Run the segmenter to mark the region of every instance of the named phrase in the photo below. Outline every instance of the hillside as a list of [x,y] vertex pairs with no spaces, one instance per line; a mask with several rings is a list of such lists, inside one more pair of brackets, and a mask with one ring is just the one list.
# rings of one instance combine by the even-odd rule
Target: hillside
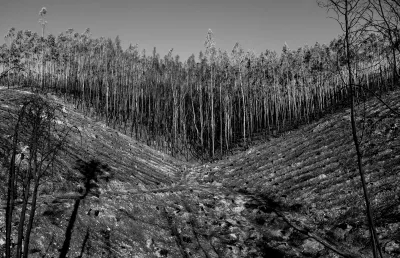
[[[325,117],[316,123],[308,125],[262,144],[218,163],[197,167],[194,176],[198,173],[203,174],[200,182],[219,182],[225,187],[255,199],[249,203],[249,207],[266,207],[267,212],[261,212],[256,219],[263,216],[262,225],[268,233],[269,206],[271,205],[293,219],[294,224],[302,225],[310,233],[314,233],[329,241],[340,242],[341,249],[360,253],[362,257],[367,257],[370,251],[364,247],[369,244],[361,185],[356,165],[356,157],[351,134],[349,110]],[[374,212],[383,249],[392,254],[399,255],[399,242],[390,241],[400,237],[399,225],[400,227],[399,171],[400,165],[399,125],[400,119],[398,115],[391,113],[379,100],[372,100],[358,107],[358,128],[365,128],[360,134],[362,141],[363,159]],[[395,110],[399,110],[400,91],[390,93],[383,97],[384,101]],[[283,249],[282,242],[290,242],[291,236],[281,230],[278,237],[274,236],[271,244],[274,248]],[[302,252],[301,242],[290,246],[298,246],[297,252]]]
[[[317,122],[258,145],[246,151],[217,162],[198,165],[186,163],[154,150],[74,110],[73,106],[64,104],[54,96],[46,97],[65,106],[65,120],[60,122],[76,126],[77,130],[69,137],[67,146],[58,160],[53,184],[47,183],[41,188],[35,227],[32,237],[29,257],[58,257],[66,243],[70,242],[68,257],[337,257],[341,254],[350,257],[370,257],[369,235],[363,208],[363,202],[350,131],[348,111],[330,115]],[[400,162],[399,127],[400,119],[389,112],[377,99],[366,102],[366,115],[357,121],[361,126],[365,120],[365,130],[363,136],[364,161],[381,243],[386,256],[397,257],[400,253],[400,237],[399,174]],[[12,117],[18,104],[27,93],[17,89],[0,88],[0,131],[2,154],[11,134],[13,122]],[[96,187],[81,200],[82,174],[91,168],[98,175]],[[400,91],[395,91],[383,97],[397,111],[400,107]],[[0,243],[4,246],[4,228],[0,227]],[[0,196],[4,201],[4,187]],[[1,221],[2,226],[4,217],[2,208]],[[6,169],[2,168],[2,181]]]

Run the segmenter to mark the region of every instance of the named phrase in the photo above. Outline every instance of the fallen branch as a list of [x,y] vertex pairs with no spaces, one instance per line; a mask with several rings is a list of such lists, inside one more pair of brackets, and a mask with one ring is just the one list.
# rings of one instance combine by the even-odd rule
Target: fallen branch
[[338,247],[333,244],[330,243],[317,235],[313,233],[308,231],[305,226],[299,226],[290,221],[284,214],[274,209],[274,213],[275,213],[285,221],[288,225],[296,230],[301,233],[315,240],[323,245],[327,248],[340,255],[347,258],[362,258],[362,256],[351,252],[342,247]]
[[[51,203],[60,202],[63,200],[75,200],[79,199],[83,197],[83,195],[78,193],[73,193],[69,194],[51,195],[40,196],[38,197],[37,202],[38,203]],[[23,200],[15,200],[15,201],[14,205],[17,206],[22,204],[23,202]],[[3,201],[0,206],[0,209],[6,209],[6,205]],[[29,205],[31,205],[31,202],[28,202]]]

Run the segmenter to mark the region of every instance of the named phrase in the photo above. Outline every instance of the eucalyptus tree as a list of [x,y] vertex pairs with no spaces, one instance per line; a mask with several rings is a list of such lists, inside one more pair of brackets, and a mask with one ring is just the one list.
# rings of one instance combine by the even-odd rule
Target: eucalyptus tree
[[40,24],[42,28],[41,44],[42,50],[41,48],[42,54],[42,62],[41,81],[41,85],[42,91],[44,88],[44,61],[44,43],[45,27],[47,23],[47,22],[45,19],[45,17],[47,13],[47,9],[44,7],[43,6],[39,13],[40,18],[39,21]]
[[[243,142],[246,143],[246,104],[245,95],[242,77],[242,63],[244,60],[244,51],[241,46],[237,42],[231,52],[231,61],[234,71],[235,76],[234,85],[235,83],[234,90],[236,91],[238,87],[240,90],[242,105],[239,104],[241,102],[238,102],[238,104],[237,110],[239,111],[236,118],[240,120],[240,116],[241,116],[242,128]],[[239,109],[240,110],[243,110],[242,111],[241,115]],[[239,78],[236,77],[238,76]]]
[[[61,111],[60,107],[43,99],[43,98],[37,95],[32,95],[23,100],[22,106],[18,112],[12,140],[9,166],[6,217],[6,257],[28,258],[30,237],[33,227],[37,205],[38,190],[43,181],[44,177],[49,176],[49,170],[55,162],[58,155],[65,143],[71,128],[64,126],[60,127],[56,122],[58,116]],[[15,197],[19,197],[22,201],[18,220],[16,233],[16,245],[14,248],[14,255],[12,256],[12,247],[11,243],[12,235],[12,226],[16,219],[13,213],[15,204]],[[19,155],[18,144],[24,142],[27,144]],[[16,184],[20,181],[20,187]]]
[[14,27],[13,27],[11,28],[10,28],[6,35],[4,37],[5,40],[8,44],[7,54],[8,62],[8,69],[7,73],[8,77],[8,81],[7,83],[9,88],[10,84],[10,71],[12,67],[12,49],[15,36],[15,31],[16,31]]
[[255,112],[254,108],[255,102],[258,97],[256,93],[257,86],[255,82],[257,78],[256,69],[257,62],[256,61],[256,56],[254,52],[250,50],[245,52],[244,62],[244,73],[245,81],[244,85],[246,85],[245,92],[246,92],[247,100],[245,108],[246,110],[245,115],[247,131],[248,131],[249,138],[250,140],[255,130],[254,124],[254,116]]
[[389,44],[389,48],[392,55],[392,80],[393,78],[392,85],[398,82],[399,77],[398,64],[398,52],[400,52],[400,2],[397,0],[368,0],[370,4],[370,11],[366,14],[368,14],[366,19],[369,23],[372,31],[380,33]]
[[366,14],[370,9],[370,4],[360,0],[327,0],[319,2],[320,6],[324,7],[333,12],[336,16],[335,20],[339,23],[344,33],[344,40],[343,42],[346,54],[347,82],[347,87],[349,91],[350,107],[351,129],[357,157],[357,163],[363,191],[366,207],[366,215],[368,220],[372,246],[373,256],[378,258],[378,254],[382,257],[382,253],[379,244],[379,240],[376,232],[372,210],[370,202],[369,192],[367,186],[364,169],[362,162],[362,152],[360,146],[355,119],[355,100],[356,91],[353,74],[355,63],[355,57],[351,54],[356,52],[353,50],[358,47],[361,39],[365,34],[368,23],[363,22]]
[[4,44],[0,45],[0,63],[2,70],[1,68],[0,79],[0,85],[2,82],[2,78],[4,77],[6,69],[6,64],[8,63],[7,52],[7,46],[4,42]]
[[218,82],[219,88],[219,104],[218,108],[219,112],[219,136],[220,154],[222,155],[226,149],[229,145],[229,141],[228,132],[229,128],[228,126],[230,122],[228,112],[228,107],[230,104],[229,82],[228,78],[229,74],[228,75],[229,63],[229,57],[227,52],[220,49],[219,48],[217,58],[217,66],[219,69],[219,78]]
[[215,64],[217,51],[216,50],[216,46],[213,33],[211,29],[209,29],[207,34],[205,43],[204,43],[206,50],[205,49],[205,54],[209,62],[210,75],[209,98],[211,106],[210,107],[211,119],[210,123],[211,127],[211,147],[210,154],[211,152],[211,157],[213,157],[215,152],[215,125],[214,108],[214,104],[215,70]]
[[58,83],[57,87],[60,92],[64,94],[64,98],[66,98],[67,91],[67,87],[66,83],[67,75],[66,73],[67,69],[68,56],[68,52],[66,48],[67,41],[67,37],[65,33],[62,33],[57,36],[56,41],[56,49],[57,47],[59,53],[58,58],[57,62],[56,60],[57,66],[57,71]]
[[33,44],[33,33],[29,30],[25,30],[23,33],[23,41],[22,46],[23,50],[22,50],[24,62],[25,65],[24,65],[27,72],[26,74],[25,85],[30,85],[32,82],[31,75],[32,77],[32,68],[31,68],[33,64],[32,60],[33,56],[32,52]]
[[177,150],[176,149],[178,141],[177,139],[178,137],[178,120],[177,122],[178,116],[178,96],[177,87],[174,74],[175,70],[173,56],[172,58],[173,49],[172,47],[164,58],[165,63],[167,67],[168,67],[166,73],[167,71],[168,76],[166,77],[168,78],[166,84],[171,88],[172,96],[172,108],[170,112],[172,113],[171,129],[171,138],[170,140],[172,144],[171,148],[171,153],[174,155]]
[[[17,33],[17,40],[13,39],[11,45],[1,53],[3,60],[7,58],[7,64],[3,63],[4,67],[10,66],[13,60],[21,59],[21,54],[25,56],[20,64],[29,70],[30,85],[46,85],[53,88],[56,92],[61,91],[66,99],[72,101],[83,111],[97,116],[116,128],[122,126],[125,133],[130,124],[130,135],[178,155],[186,153],[190,150],[212,158],[218,150],[221,154],[240,140],[246,145],[255,134],[262,131],[266,133],[284,131],[297,122],[308,121],[316,117],[329,106],[340,102],[348,92],[344,91],[343,83],[338,75],[343,72],[345,61],[343,45],[344,40],[340,38],[329,46],[317,44],[310,48],[306,46],[295,51],[289,49],[287,45],[283,47],[281,56],[271,50],[257,56],[250,51],[245,52],[237,43],[229,55],[224,51],[216,49],[213,32],[209,30],[204,44],[205,54],[200,51],[199,62],[195,63],[194,56],[183,65],[179,58],[172,58],[172,50],[162,61],[154,48],[152,56],[140,55],[137,47],[131,46],[123,52],[119,36],[114,40],[102,38],[92,39],[88,30],[81,34],[70,29],[56,37],[50,34],[44,39],[46,10],[41,10],[42,38],[35,33]],[[381,78],[386,77],[386,70],[382,68]],[[376,53],[374,59],[383,58]],[[358,58],[358,63],[367,62]],[[371,80],[379,78],[375,74]],[[16,58],[10,56],[14,51]],[[383,44],[377,48],[384,49]],[[35,70],[40,72],[31,75]],[[359,74],[364,76],[365,72]]]
[[197,72],[198,87],[199,97],[199,101],[200,121],[200,138],[202,150],[203,153],[205,150],[206,143],[204,138],[205,132],[205,122],[204,101],[204,93],[203,89],[205,82],[205,77],[207,61],[205,56],[202,51],[200,51],[199,56],[199,60]]
[[[198,84],[199,84],[198,80],[199,76],[194,54],[192,54],[188,59],[186,63],[187,69],[187,85],[189,92],[188,98],[190,102],[190,109],[188,106],[188,114],[189,116],[187,121],[191,121],[190,122],[188,130],[189,141],[192,148],[195,152],[199,144],[202,145],[202,141],[201,128],[199,129],[202,125],[200,122],[201,118],[200,104],[199,98],[202,93],[198,89]],[[192,117],[190,120],[190,113]]]
[[[20,30],[16,33],[14,40],[13,41],[12,49],[13,55],[13,61],[12,59],[13,66],[22,68],[23,69],[24,66],[23,61],[24,42],[23,41],[23,32],[24,31]],[[20,85],[21,77],[21,73],[14,73],[14,82],[16,85]]]
[[138,126],[137,122],[138,114],[138,91],[134,88],[137,87],[138,79],[138,62],[139,56],[138,45],[132,46],[131,44],[126,51],[127,61],[129,64],[128,75],[129,73],[128,80],[129,85],[128,88],[128,94],[130,94],[130,107],[129,107],[131,126],[130,135],[133,136],[134,127],[135,129],[135,136],[137,137],[138,132],[137,130]]

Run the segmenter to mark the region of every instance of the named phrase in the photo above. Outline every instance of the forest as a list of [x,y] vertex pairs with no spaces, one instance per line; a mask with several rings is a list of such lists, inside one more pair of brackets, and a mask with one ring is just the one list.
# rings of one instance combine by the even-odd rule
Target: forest
[[[39,12],[40,33],[10,28],[0,49],[1,111],[10,122],[0,123],[0,130],[11,133],[1,137],[0,154],[7,172],[0,175],[8,183],[1,193],[6,198],[5,211],[5,257],[27,257],[30,252],[44,252],[43,244],[39,249],[30,247],[32,229],[47,231],[34,225],[35,215],[43,203],[48,206],[46,211],[40,213],[40,219],[54,219],[67,209],[57,197],[75,201],[65,234],[64,244],[54,251],[65,257],[76,242],[72,235],[76,218],[101,221],[90,234],[100,234],[111,258],[111,234],[119,231],[115,227],[124,215],[127,219],[121,228],[138,222],[138,243],[145,243],[146,252],[160,252],[157,257],[166,257],[172,244],[155,251],[153,238],[145,239],[145,225],[154,225],[151,216],[162,216],[167,234],[175,239],[175,252],[190,258],[187,245],[211,258],[201,245],[209,242],[209,252],[219,257],[236,243],[243,244],[246,257],[266,257],[267,251],[284,249],[289,245],[274,241],[280,238],[294,246],[293,256],[299,249],[307,257],[325,257],[329,250],[344,257],[366,257],[350,247],[342,249],[338,243],[345,246],[345,236],[353,229],[359,237],[350,240],[348,245],[370,247],[374,258],[383,257],[382,251],[395,255],[400,252],[397,242],[387,240],[389,235],[399,236],[399,228],[387,230],[398,218],[398,160],[400,155],[396,155],[399,111],[395,105],[400,76],[400,0],[320,0],[316,1],[341,28],[342,33],[327,44],[306,45],[293,50],[285,42],[280,53],[268,50],[258,54],[236,43],[231,51],[218,49],[212,29],[207,31],[202,52],[183,60],[171,50],[162,58],[154,47],[150,54],[133,44],[123,50],[120,38],[93,38],[89,28],[82,33],[70,29],[57,35],[46,33],[46,7]],[[269,227],[278,221],[289,233],[284,237],[281,229],[270,232],[269,239],[259,232],[264,224]],[[243,238],[225,239],[227,228],[240,228],[243,223]],[[344,119],[330,118],[313,128],[299,128],[335,112]],[[18,100],[17,93],[4,90],[18,86],[31,94]],[[93,202],[113,204],[106,209],[84,203],[86,197],[95,197]],[[181,232],[189,226],[197,245]],[[388,129],[377,128],[389,113],[394,116],[387,119]],[[212,218],[214,222],[208,228],[215,233],[199,233]],[[21,204],[19,224],[12,223],[16,220],[14,209]],[[83,241],[80,258],[89,237],[89,225]],[[64,219],[50,222],[59,230]],[[246,150],[233,158],[223,159],[236,151]],[[81,204],[81,209],[88,209],[87,216],[77,215]],[[387,103],[381,97],[388,92],[393,94]],[[326,225],[329,218],[330,228],[316,229],[315,225]],[[325,232],[325,239],[314,234],[312,230]],[[129,257],[139,249],[133,249],[120,257]],[[272,142],[252,149],[259,141]],[[135,241],[131,231],[126,231],[129,241]],[[68,113],[61,102],[74,107]],[[374,97],[383,108],[369,102]],[[356,221],[362,214],[368,219],[364,222]],[[299,129],[286,140],[283,135]],[[160,230],[152,228],[154,239]],[[54,199],[50,206],[44,197]],[[128,210],[132,202],[138,209]],[[311,224],[293,223],[296,219]],[[228,213],[236,220],[224,218]],[[15,123],[14,129],[3,129]],[[78,161],[74,168],[72,156]],[[215,237],[219,247],[212,245]],[[88,127],[75,126],[84,122]],[[340,210],[335,215],[332,206]],[[50,96],[56,101],[50,105]],[[17,242],[11,237],[18,236]]]
[[[281,53],[267,50],[259,55],[250,50],[246,51],[237,42],[231,51],[218,49],[211,28],[207,33],[204,44],[205,49],[198,54],[197,59],[194,54],[184,61],[171,50],[166,56],[160,57],[155,48],[152,53],[141,52],[137,44],[122,50],[120,38],[92,38],[89,28],[83,34],[70,29],[57,35],[46,34],[46,8],[40,12],[41,35],[35,32],[11,28],[5,37],[6,43],[0,47],[0,85],[23,85],[35,91],[52,92],[62,96],[84,113],[96,118],[132,137],[162,151],[187,160],[205,160],[219,158],[234,148],[246,148],[255,138],[274,136],[313,120],[330,111],[346,105],[350,89],[346,87],[349,71],[346,67],[346,45],[343,34],[332,40],[328,45],[316,43],[312,46],[306,46],[293,50],[285,44]],[[400,3],[396,0],[376,0],[371,2],[356,26],[362,25],[362,29],[356,31],[349,49],[352,60],[353,81],[361,87],[356,87],[357,101],[393,89],[398,78],[399,33]]]

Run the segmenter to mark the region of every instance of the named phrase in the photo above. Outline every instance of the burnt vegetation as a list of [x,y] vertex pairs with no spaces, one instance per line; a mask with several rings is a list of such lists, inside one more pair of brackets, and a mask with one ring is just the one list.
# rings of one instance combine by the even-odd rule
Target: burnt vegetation
[[[136,243],[141,243],[145,251],[159,257],[192,257],[192,252],[201,257],[273,257],[363,257],[371,253],[374,258],[400,254],[400,243],[385,239],[384,245],[379,241],[386,224],[398,224],[398,189],[390,189],[399,177],[388,166],[378,169],[376,164],[386,157],[395,157],[396,146],[392,144],[398,137],[399,107],[385,101],[385,93],[398,92],[400,41],[400,4],[398,0],[322,0],[317,2],[341,25],[343,33],[327,45],[318,43],[292,50],[285,43],[280,54],[268,50],[258,55],[251,51],[245,51],[237,42],[231,51],[218,50],[212,30],[208,30],[204,44],[204,51],[183,61],[171,51],[161,58],[155,48],[150,55],[133,44],[123,51],[120,39],[92,38],[90,30],[80,33],[70,29],[58,35],[45,34],[47,9],[40,10],[41,34],[11,28],[5,37],[6,43],[0,47],[0,85],[31,91],[19,103],[6,122],[12,125],[12,135],[0,128],[5,137],[0,137],[2,168],[0,179],[8,184],[0,189],[6,200],[2,205],[5,210],[5,256],[21,258],[36,254],[47,255],[42,248],[29,246],[38,205],[46,204],[40,220],[48,220],[53,228],[61,227],[63,219],[67,221],[63,239],[55,239],[54,232],[47,248],[60,257],[70,257],[73,249],[78,257],[101,255],[109,257],[131,257]],[[50,100],[51,94],[80,113],[115,130],[104,134],[88,133],[88,129],[73,127],[63,115],[68,115],[63,108]],[[337,134],[338,126],[328,120],[311,130],[315,137],[307,136],[309,147],[302,143],[303,135],[288,136],[290,143],[284,140],[287,133],[349,107],[349,115],[342,118],[349,122],[341,139]],[[105,142],[95,150],[76,150],[68,144],[69,133],[87,133],[83,141]],[[117,131],[164,154],[145,153],[146,149],[140,151],[129,142],[119,145],[112,134]],[[266,152],[252,153],[251,145],[277,140],[268,158],[256,157]],[[63,160],[59,157],[68,153],[77,164],[66,173],[62,172]],[[171,239],[165,240],[158,236],[147,237],[143,225],[167,234]],[[364,252],[360,255],[350,244],[343,243],[351,230],[356,232],[352,243]],[[376,171],[387,171],[387,178],[380,191],[373,180],[381,182]],[[334,216],[323,214],[317,205],[339,210]],[[69,199],[74,201],[69,217],[63,213]],[[118,169],[129,173],[119,173],[101,159],[120,165]],[[386,136],[388,151],[377,147]],[[384,132],[377,129],[382,121],[390,124]],[[248,150],[237,155],[238,161],[230,161],[231,153]],[[81,231],[80,244],[75,243],[73,235]],[[377,98],[375,105],[367,108],[365,102]],[[334,195],[342,196],[346,203],[344,207]],[[121,234],[133,236],[118,243]],[[334,225],[323,226],[329,216]],[[101,208],[105,198],[110,211]],[[195,166],[187,161],[195,161],[205,165]],[[398,229],[391,230],[390,237],[399,233]],[[362,194],[352,194],[355,186]],[[343,185],[333,191],[330,186]],[[350,139],[355,149],[348,148]],[[53,242],[63,243],[53,248]],[[157,214],[157,220],[149,214]],[[132,156],[125,153],[128,148]],[[394,158],[390,164],[396,166]]]
[[[293,50],[284,44],[281,54],[268,50],[258,55],[251,51],[246,51],[237,43],[231,51],[225,51],[217,48],[212,31],[208,31],[205,43],[205,51],[200,53],[196,59],[194,55],[183,61],[171,51],[162,58],[155,50],[150,54],[139,50],[137,45],[122,49],[120,39],[92,38],[88,28],[83,34],[70,29],[56,36],[51,34],[40,36],[32,31],[16,31],[13,27],[6,36],[7,44],[1,45],[0,58],[2,74],[0,83],[4,85],[26,85],[34,90],[51,91],[74,103],[81,111],[103,120],[110,126],[160,150],[182,158],[208,159],[222,156],[235,147],[248,145],[253,138],[262,135],[276,135],[299,125],[313,120],[345,103],[349,95],[347,83],[349,75],[346,66],[345,36],[340,36],[327,45],[317,43],[312,46],[306,46]],[[370,25],[371,29],[357,36],[357,45],[351,48],[349,55],[354,61],[352,65],[354,82],[364,88],[355,90],[357,99],[361,99],[365,95],[379,94],[395,87],[398,76],[397,56],[399,49],[398,20],[398,9],[386,7],[381,15],[388,20],[388,25],[382,21]],[[378,22],[376,11],[371,11],[366,19]],[[396,1],[372,1],[383,5],[387,2],[395,6]]]

